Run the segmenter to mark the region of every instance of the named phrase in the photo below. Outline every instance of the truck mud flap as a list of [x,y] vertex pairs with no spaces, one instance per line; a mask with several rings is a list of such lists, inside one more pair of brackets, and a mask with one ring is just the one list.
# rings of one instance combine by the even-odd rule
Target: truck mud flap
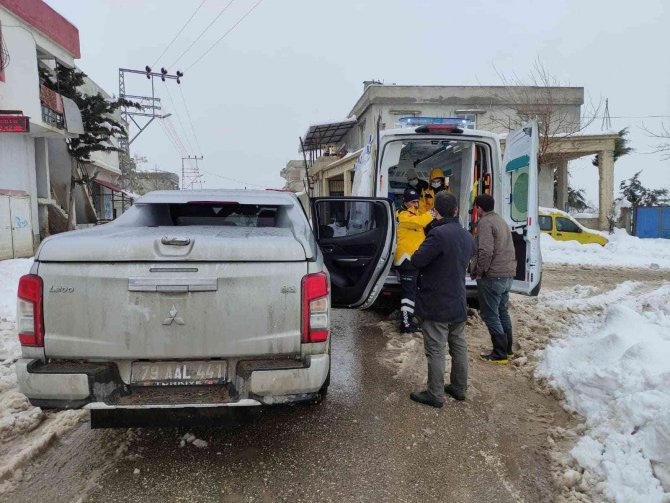
[[252,424],[259,420],[264,412],[258,407],[212,407],[208,408],[194,407],[193,408],[163,409],[99,409],[91,410],[91,429],[110,428],[153,427],[178,427],[211,426],[228,428],[238,426]]

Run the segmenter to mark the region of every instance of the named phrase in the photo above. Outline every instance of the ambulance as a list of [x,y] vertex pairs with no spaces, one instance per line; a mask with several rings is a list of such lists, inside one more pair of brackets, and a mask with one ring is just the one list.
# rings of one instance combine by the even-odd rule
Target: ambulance
[[[440,168],[448,180],[449,190],[459,201],[459,216],[462,227],[476,234],[477,215],[472,210],[475,197],[480,194],[491,194],[495,200],[495,210],[508,224],[513,237],[517,261],[517,269],[512,288],[513,293],[537,296],[541,288],[542,268],[538,214],[538,169],[537,162],[538,134],[537,123],[531,120],[518,130],[507,134],[503,156],[500,136],[492,132],[473,129],[471,124],[459,118],[404,117],[394,129],[380,130],[370,137],[355,166],[351,198],[338,198],[337,206],[331,206],[327,220],[316,221],[319,245],[330,259],[331,278],[344,282],[354,281],[368,249],[380,277],[378,295],[392,298],[399,290],[399,277],[392,268],[393,248],[381,246],[385,260],[377,260],[382,238],[376,238],[379,216],[374,214],[374,207],[355,202],[371,197],[397,208],[408,185],[407,171],[414,168],[420,179],[428,181],[432,169]],[[476,299],[476,282],[467,276],[468,300]]]

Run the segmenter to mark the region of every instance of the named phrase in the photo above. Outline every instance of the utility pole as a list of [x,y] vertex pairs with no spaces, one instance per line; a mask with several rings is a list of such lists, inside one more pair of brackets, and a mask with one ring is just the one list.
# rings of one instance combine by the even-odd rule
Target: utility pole
[[[202,189],[202,175],[199,171],[198,161],[203,159],[203,156],[190,156],[180,158],[182,161],[182,167],[181,190],[198,188]],[[195,165],[191,164],[187,166],[184,161],[194,161]]]
[[[123,107],[121,111],[122,118],[129,127],[131,122],[137,127],[138,131],[131,139],[123,138],[119,141],[120,153],[120,166],[122,173],[122,187],[127,190],[133,191],[131,178],[133,177],[135,164],[130,155],[130,146],[137,138],[155,119],[165,119],[172,114],[162,114],[161,101],[155,94],[154,78],[160,78],[164,83],[166,79],[175,80],[179,85],[183,74],[180,70],[173,75],[168,73],[165,68],[161,68],[160,73],[155,72],[147,65],[144,70],[139,70],[123,68],[119,68],[119,98],[137,102],[140,106],[140,110],[129,107]],[[144,75],[151,83],[151,95],[142,95],[126,94],[126,74],[135,75]]]

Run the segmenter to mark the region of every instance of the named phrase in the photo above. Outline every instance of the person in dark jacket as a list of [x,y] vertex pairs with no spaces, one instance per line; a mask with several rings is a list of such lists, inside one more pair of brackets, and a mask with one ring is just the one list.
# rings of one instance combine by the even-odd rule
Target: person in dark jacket
[[[464,331],[467,314],[465,277],[468,264],[475,252],[474,239],[461,225],[458,219],[458,201],[453,194],[444,191],[436,194],[434,208],[436,223],[429,232],[425,240],[411,258],[412,265],[419,270],[417,285],[415,314],[421,319],[428,369],[427,390],[411,393],[410,398],[417,402],[435,407],[443,407],[445,392],[458,400],[464,400],[467,388],[468,362],[467,347]],[[449,385],[444,386],[445,354],[447,343],[452,360]]]
[[476,243],[476,257],[471,267],[471,277],[477,281],[480,316],[487,326],[492,342],[493,350],[479,356],[483,361],[499,364],[508,364],[508,358],[513,356],[513,348],[512,323],[508,310],[509,293],[516,273],[516,256],[511,231],[507,223],[494,211],[494,200],[492,196],[484,194],[476,197],[474,203],[478,216]]
[[419,178],[417,171],[413,168],[408,169],[406,176],[407,178],[408,187],[406,188],[411,188],[415,190],[421,195],[422,191],[429,188],[428,182]]

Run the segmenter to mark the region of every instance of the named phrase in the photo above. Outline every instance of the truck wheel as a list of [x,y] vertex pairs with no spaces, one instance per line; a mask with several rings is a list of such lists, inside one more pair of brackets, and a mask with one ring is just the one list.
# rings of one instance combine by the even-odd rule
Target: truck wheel
[[329,370],[326,379],[323,384],[318,393],[319,393],[320,397],[323,398],[327,395],[329,384],[330,386],[331,374],[331,368],[332,358],[329,353]]
[[390,314],[397,309],[400,305],[400,294],[394,294],[389,296],[381,295],[379,296],[370,308],[372,310],[386,315]]

